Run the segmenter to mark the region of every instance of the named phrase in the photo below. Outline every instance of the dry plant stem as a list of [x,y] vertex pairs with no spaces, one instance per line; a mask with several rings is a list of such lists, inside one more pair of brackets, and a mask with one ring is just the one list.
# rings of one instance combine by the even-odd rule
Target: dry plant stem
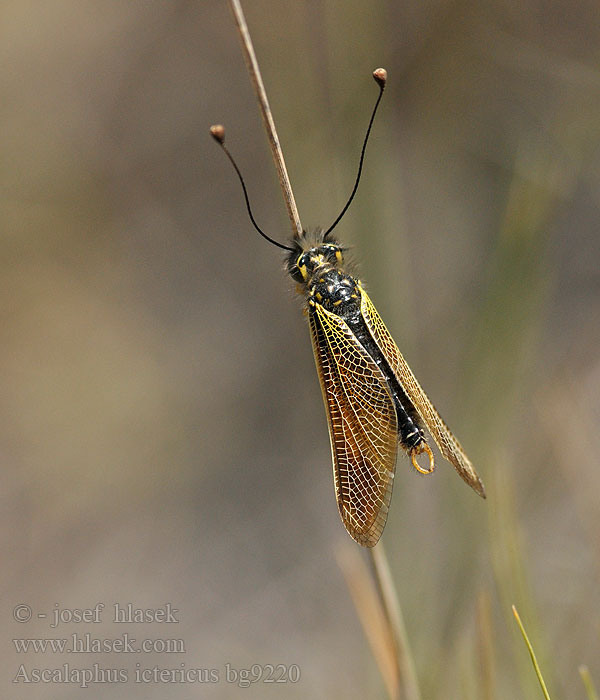
[[385,616],[379,591],[366,559],[353,543],[346,542],[334,552],[343,573],[359,619],[384,683],[390,700],[404,700],[400,687],[399,666],[397,659],[396,646],[392,638],[388,621]]
[[[399,605],[383,548],[380,543],[376,548],[369,550],[374,579],[380,599],[384,618],[388,627],[389,637],[393,641],[397,683],[394,690],[390,689],[392,697],[404,700],[420,700],[415,671],[409,651]],[[271,148],[280,184],[294,235],[300,235],[303,231],[279,140],[249,32],[239,0],[230,0],[230,4],[238,30],[247,67],[252,81]]]
[[421,700],[415,669],[399,602],[383,544],[379,542],[375,547],[369,548],[368,552],[374,578],[381,601],[383,611],[395,649],[395,659],[397,664],[402,696],[405,700]]
[[271,111],[251,39],[242,9],[239,0],[230,0],[230,4],[239,33],[243,51],[250,77],[254,87],[273,157],[289,218],[292,225],[293,234],[299,236],[303,231],[282,152]]

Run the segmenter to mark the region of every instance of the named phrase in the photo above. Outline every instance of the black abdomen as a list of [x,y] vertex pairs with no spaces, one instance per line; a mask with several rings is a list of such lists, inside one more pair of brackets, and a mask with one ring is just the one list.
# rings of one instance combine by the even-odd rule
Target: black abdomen
[[345,318],[346,322],[358,340],[380,369],[384,375],[394,402],[397,418],[399,439],[403,447],[408,451],[422,443],[425,439],[420,418],[394,374],[384,355],[372,337],[361,315],[357,318]]

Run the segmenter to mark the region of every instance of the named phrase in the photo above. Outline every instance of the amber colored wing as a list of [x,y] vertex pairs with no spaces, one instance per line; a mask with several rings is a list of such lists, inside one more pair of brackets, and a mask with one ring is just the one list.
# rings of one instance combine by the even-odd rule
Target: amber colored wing
[[383,374],[357,340],[343,319],[317,305],[310,309],[309,318],[314,355],[327,414],[332,452],[335,491],[341,518],[349,534],[361,545],[371,547],[379,540],[386,521],[391,497],[398,444],[397,420],[394,405]]
[[485,498],[484,487],[467,455],[459,442],[454,436],[436,410],[413,374],[367,294],[362,289],[361,308],[363,317],[372,335],[386,358],[398,380],[435,441],[443,457],[447,459],[455,468],[461,477],[480,495]]

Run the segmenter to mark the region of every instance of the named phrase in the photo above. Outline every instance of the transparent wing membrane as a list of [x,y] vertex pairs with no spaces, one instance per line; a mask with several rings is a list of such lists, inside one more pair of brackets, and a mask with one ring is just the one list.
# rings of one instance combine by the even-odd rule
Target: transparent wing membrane
[[379,540],[386,521],[391,497],[397,452],[398,436],[396,412],[384,376],[372,359],[359,343],[343,319],[316,304],[309,314],[312,343],[327,414],[332,451],[335,489],[338,506],[342,520],[349,534],[361,545],[371,547]]
[[402,387],[436,443],[443,457],[449,461],[464,480],[468,484],[480,495],[485,498],[485,493],[483,485],[460,443],[454,436],[436,410],[415,377],[399,350],[374,306],[366,293],[362,289],[361,308],[363,317],[373,337],[382,351]]

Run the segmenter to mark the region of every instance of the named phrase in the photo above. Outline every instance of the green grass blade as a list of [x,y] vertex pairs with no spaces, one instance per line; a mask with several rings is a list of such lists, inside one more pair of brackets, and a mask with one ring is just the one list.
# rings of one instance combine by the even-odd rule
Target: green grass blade
[[535,653],[528,637],[515,606],[513,604],[512,610],[520,629],[529,651],[534,668],[546,700],[551,700],[535,655]]
[[599,697],[595,689],[588,667],[584,665],[580,665],[578,669],[587,693],[588,700],[599,700]]

